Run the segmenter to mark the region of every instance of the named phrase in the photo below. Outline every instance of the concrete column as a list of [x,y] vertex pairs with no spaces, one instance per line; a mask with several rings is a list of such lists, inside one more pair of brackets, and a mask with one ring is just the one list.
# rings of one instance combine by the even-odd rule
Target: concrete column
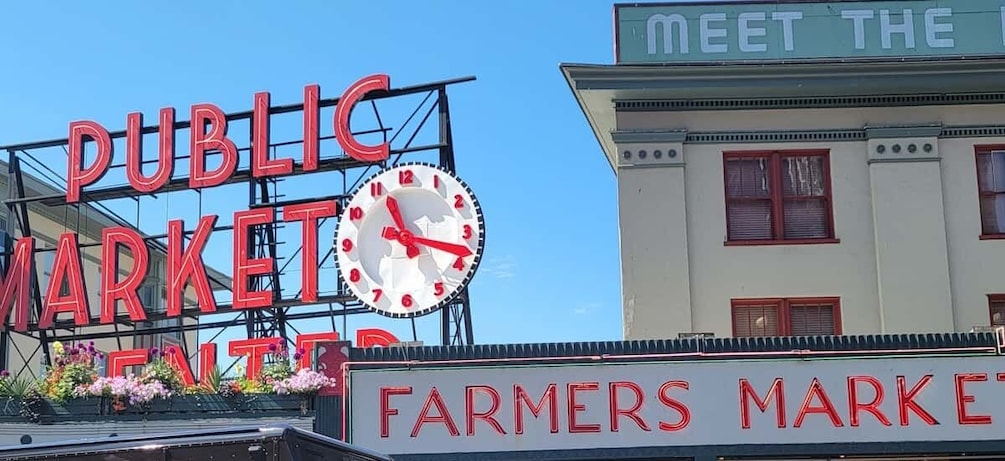
[[942,332],[954,331],[948,250],[938,139],[939,126],[916,127],[866,127],[871,190],[882,332],[887,333]]
[[619,152],[617,165],[620,229],[622,291],[625,339],[647,339],[676,337],[675,333],[692,332],[692,325],[685,190],[684,132],[616,132],[612,134]]

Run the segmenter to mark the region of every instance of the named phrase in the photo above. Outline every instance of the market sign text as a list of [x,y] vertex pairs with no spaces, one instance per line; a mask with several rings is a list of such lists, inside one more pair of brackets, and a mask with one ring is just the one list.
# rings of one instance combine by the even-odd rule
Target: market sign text
[[770,360],[639,363],[590,365],[580,364],[525,366],[474,365],[452,368],[399,368],[350,370],[348,382],[350,442],[367,447],[378,447],[390,454],[457,453],[697,445],[727,445],[813,443],[842,443],[985,440],[1005,429],[1005,366],[1000,357],[970,357],[871,358],[844,360]]
[[895,57],[958,55],[1001,55],[1005,50],[1005,4],[1000,0],[968,0],[964,2],[947,2],[943,0],[893,0],[895,1],[759,3],[727,4],[722,3],[649,5],[639,4],[615,6],[616,61],[620,63],[728,61],[830,58]]
[[[147,244],[136,229],[124,226],[103,228],[100,288],[101,296],[99,324],[114,323],[119,300],[133,322],[147,319],[138,291],[148,270],[149,256]],[[214,313],[217,309],[202,254],[219,216],[201,216],[186,243],[185,223],[178,218],[167,222],[167,317],[176,317],[182,314],[184,288],[191,283],[201,313]],[[228,136],[226,114],[214,104],[196,104],[191,107],[190,163],[188,182],[193,189],[222,185],[235,174],[238,163],[238,148]],[[92,321],[82,273],[78,235],[69,231],[59,236],[48,287],[43,287],[45,295],[37,329],[50,328],[58,314],[71,314],[77,327],[90,325]],[[85,188],[98,182],[107,172],[113,160],[113,144],[108,130],[94,121],[75,121],[69,127],[66,203],[78,203]],[[248,278],[270,273],[274,266],[272,258],[251,258],[248,249],[249,228],[274,222],[275,208],[263,207],[233,213],[233,309],[269,308],[273,302],[273,290],[250,290]],[[175,148],[175,112],[172,107],[160,110],[157,170],[149,176],[142,174],[142,113],[127,115],[125,169],[129,185],[139,194],[153,194],[168,184],[174,175]],[[29,330],[29,297],[34,264],[35,238],[28,236],[16,240],[10,262],[0,284],[0,324],[13,317],[13,328],[18,331]],[[319,219],[337,215],[337,203],[332,199],[282,206],[281,221],[301,224],[303,244],[301,298],[304,303],[317,302],[317,232]],[[332,124],[337,141],[349,157],[365,163],[387,159],[390,144],[364,145],[354,138],[348,126],[353,106],[370,92],[389,90],[389,77],[381,74],[364,77],[350,86],[337,102]],[[252,122],[251,176],[257,178],[292,174],[295,166],[293,158],[269,158],[269,92],[261,92],[254,95]],[[304,88],[302,170],[311,171],[319,169],[320,111],[320,87],[314,83]],[[119,257],[122,246],[130,251],[134,262],[126,275],[120,278]],[[87,140],[97,145],[92,160],[84,166],[84,145]],[[206,157],[212,152],[223,157],[216,169],[207,170]],[[64,294],[59,290],[63,284],[69,288]]]

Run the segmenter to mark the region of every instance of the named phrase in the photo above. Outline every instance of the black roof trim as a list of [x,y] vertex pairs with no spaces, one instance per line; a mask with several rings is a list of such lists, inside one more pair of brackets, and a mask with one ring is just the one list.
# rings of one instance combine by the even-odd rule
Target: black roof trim
[[354,362],[431,361],[560,358],[611,356],[647,356],[656,354],[697,354],[693,358],[710,358],[699,354],[719,355],[742,354],[747,357],[756,358],[758,353],[765,353],[759,357],[776,356],[780,353],[833,355],[856,356],[876,354],[890,355],[895,354],[913,355],[924,354],[997,353],[997,339],[992,332],[976,333],[939,333],[884,335],[734,338],[699,338],[656,340],[516,344],[492,345],[440,346],[373,348],[352,348],[349,359]]

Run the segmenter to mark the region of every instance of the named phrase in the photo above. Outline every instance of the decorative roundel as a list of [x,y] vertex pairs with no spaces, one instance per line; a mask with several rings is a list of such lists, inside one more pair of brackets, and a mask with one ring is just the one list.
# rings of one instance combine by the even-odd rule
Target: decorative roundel
[[353,295],[372,310],[388,317],[416,317],[434,312],[447,304],[467,285],[477,269],[484,247],[484,220],[479,204],[468,186],[453,174],[437,166],[423,163],[409,163],[378,172],[357,190],[340,215],[334,243],[339,273]]

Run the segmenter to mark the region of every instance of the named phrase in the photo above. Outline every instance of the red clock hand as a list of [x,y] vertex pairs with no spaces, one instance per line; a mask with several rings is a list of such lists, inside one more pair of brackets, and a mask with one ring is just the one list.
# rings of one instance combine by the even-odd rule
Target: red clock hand
[[385,228],[381,234],[387,239],[391,239],[398,240],[402,245],[406,247],[406,255],[410,258],[414,258],[418,256],[420,252],[410,238],[411,234],[406,228],[397,202],[395,198],[388,195],[385,201],[389,212],[397,228],[398,229]]
[[406,230],[406,228],[402,217],[400,211],[398,204],[395,198],[389,195],[386,199],[386,205],[391,216],[398,230]]
[[412,233],[406,230],[399,230],[392,227],[384,227],[381,233],[382,237],[388,240],[396,240],[406,248],[406,254],[408,258],[416,258],[420,253],[420,251],[414,243],[414,238]]
[[412,241],[433,248],[453,254],[460,257],[465,257],[473,254],[469,248],[463,245],[449,243],[425,238],[417,236],[412,236]]

